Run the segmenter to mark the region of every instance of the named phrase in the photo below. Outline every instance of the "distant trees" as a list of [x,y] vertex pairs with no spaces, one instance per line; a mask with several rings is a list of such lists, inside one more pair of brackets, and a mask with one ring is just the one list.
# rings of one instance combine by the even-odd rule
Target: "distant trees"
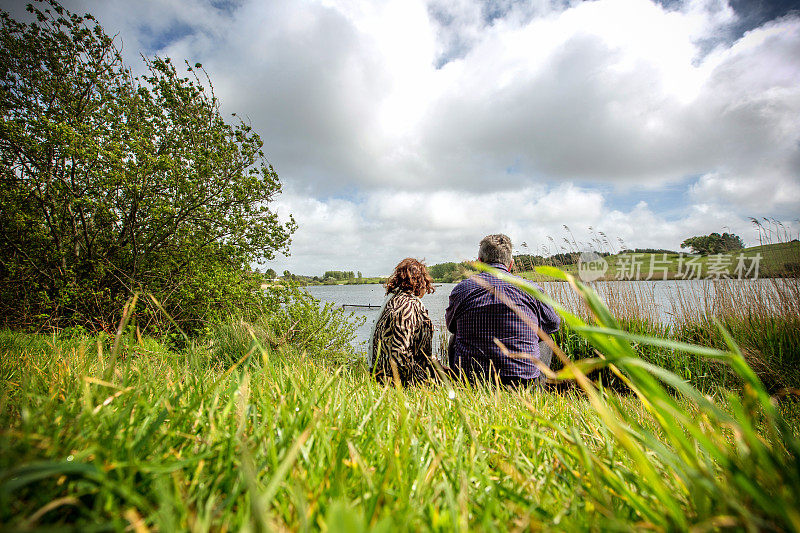
[[691,237],[685,240],[681,244],[681,248],[690,248],[693,253],[704,255],[716,254],[744,249],[744,243],[740,237],[731,233],[726,233],[720,234],[715,232],[708,235]]
[[220,113],[219,103],[199,64],[181,76],[168,58],[147,61],[147,73],[136,79],[123,64],[119,50],[91,15],[76,16],[51,0],[43,10],[28,6],[36,21],[21,23],[0,11],[0,279],[0,314],[8,324],[84,325],[91,328],[106,327],[116,320],[126,299],[135,291],[152,293],[179,324],[190,329],[209,317],[233,311],[260,297],[247,273],[251,263],[287,250],[295,221],[282,224],[268,206],[280,189],[279,177],[264,157],[261,140],[244,121],[228,124]]
[[458,264],[454,262],[447,262],[433,265],[428,267],[428,271],[432,278],[437,280],[441,280],[447,275],[458,270]]
[[657,254],[678,255],[678,252],[673,250],[653,248],[637,248],[633,249],[623,249],[619,254]]
[[265,272],[265,277],[269,279],[273,279],[277,278],[277,274],[275,270],[271,268],[268,268]]
[[465,278],[474,273],[470,268],[468,262],[457,263],[453,262],[446,262],[428,267],[428,271],[432,278],[438,282],[451,283]]
[[[334,270],[330,271],[326,271],[322,277],[323,281],[326,280],[346,280],[355,279],[355,275],[353,271],[339,271]],[[361,277],[360,273],[359,271],[359,277]]]
[[[580,253],[571,252],[569,253],[558,253],[546,257],[541,255],[519,254],[513,256],[516,268],[523,270],[531,270],[535,267],[544,265],[559,266],[577,264],[580,258]],[[610,255],[606,252],[601,252],[597,255],[606,256]]]

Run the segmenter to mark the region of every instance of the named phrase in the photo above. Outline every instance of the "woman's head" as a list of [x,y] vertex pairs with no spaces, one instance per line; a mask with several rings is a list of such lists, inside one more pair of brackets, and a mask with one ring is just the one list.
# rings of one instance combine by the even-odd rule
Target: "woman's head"
[[386,293],[392,292],[405,291],[421,297],[428,293],[434,292],[433,281],[427,270],[426,266],[421,262],[413,258],[406,258],[398,264],[389,278],[386,283]]

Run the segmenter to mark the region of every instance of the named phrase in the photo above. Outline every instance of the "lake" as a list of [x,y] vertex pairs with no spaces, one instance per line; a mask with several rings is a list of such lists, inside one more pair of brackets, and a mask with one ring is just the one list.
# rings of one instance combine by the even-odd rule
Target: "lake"
[[[626,311],[646,309],[645,316],[666,323],[671,323],[674,306],[678,305],[684,308],[700,308],[707,302],[713,302],[722,284],[708,280],[671,280],[667,281],[604,281],[591,284],[618,316]],[[331,302],[338,306],[348,304],[382,306],[384,298],[384,289],[382,285],[330,285],[310,286],[305,289],[316,298],[324,302]],[[444,330],[444,316],[450,293],[456,283],[436,284],[436,291],[423,297],[421,301],[425,305],[438,332]],[[352,310],[355,316],[367,317],[365,322],[356,332],[355,349],[365,351],[372,325],[377,318],[379,308],[368,309],[346,308],[348,312]],[[545,282],[540,284],[546,293],[573,309],[578,305],[576,295],[565,282]],[[781,280],[723,280],[726,295],[735,297],[735,293],[745,284],[755,284],[769,291],[772,284]],[[434,335],[434,343],[438,344],[440,335]]]
[[[385,296],[385,288],[377,283],[368,285],[322,285],[306,287],[306,290],[316,298],[324,302],[331,302],[338,306],[346,304],[381,306]],[[443,328],[445,311],[447,307],[450,292],[457,285],[453,283],[436,284],[434,293],[424,296],[421,300],[425,306],[437,330]],[[366,317],[366,322],[356,331],[355,348],[366,350],[371,328],[378,316],[379,308],[367,309],[351,308],[347,307],[346,312],[353,311],[355,316]]]

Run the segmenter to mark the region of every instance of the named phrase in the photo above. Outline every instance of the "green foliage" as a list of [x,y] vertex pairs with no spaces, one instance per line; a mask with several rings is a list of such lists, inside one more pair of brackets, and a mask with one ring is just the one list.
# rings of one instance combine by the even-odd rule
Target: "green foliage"
[[[800,316],[780,316],[776,314],[771,316],[748,315],[736,317],[724,317],[718,320],[736,341],[748,363],[758,375],[767,390],[773,394],[785,390],[800,390]],[[698,381],[705,385],[704,389],[711,390],[721,385],[727,388],[741,388],[742,384],[738,375],[730,371],[728,367],[717,362],[701,360],[689,362],[680,357],[673,372],[693,382]],[[678,340],[724,349],[726,345],[726,339],[709,318],[692,324],[683,324],[677,327],[673,337]],[[665,363],[660,365],[669,368]]]
[[715,232],[708,235],[691,237],[685,240],[681,244],[681,248],[691,248],[694,253],[705,255],[717,254],[740,250],[744,248],[744,244],[741,238],[735,234],[727,233],[721,234]]
[[[80,324],[92,329],[110,329],[123,303],[133,291],[152,293],[181,326],[192,330],[205,320],[260,301],[256,282],[247,275],[250,263],[286,250],[295,221],[282,225],[268,204],[281,189],[278,177],[261,152],[262,142],[245,121],[229,125],[222,117],[210,80],[197,77],[202,67],[187,67],[188,76],[181,76],[169,59],[156,58],[147,62],[147,74],[133,78],[112,41],[90,15],[82,17],[67,12],[52,0],[49,9],[30,8],[37,21],[29,24],[15,21],[6,12],[1,13],[0,102],[0,311],[9,325],[63,325]],[[167,324],[154,310],[149,325]]]
[[[619,253],[639,254],[678,255],[678,252],[673,250],[654,248],[636,248],[632,250],[630,249],[624,249]],[[606,253],[607,254],[599,254],[605,256],[611,255]]]
[[[337,271],[326,271],[322,278],[323,281],[328,280],[351,280],[357,278],[353,271]],[[358,277],[361,278],[360,274]]]
[[243,316],[235,316],[209,326],[210,349],[213,361],[227,367],[251,355],[264,353],[277,354],[289,348],[307,353],[309,357],[341,363],[352,360],[352,344],[356,330],[364,321],[365,317],[357,318],[330,303],[322,304],[305,291],[292,285],[275,287],[268,293],[269,301],[266,305]]
[[[547,265],[556,265],[556,266],[577,264],[580,257],[580,253],[570,252],[572,253],[557,253],[545,257],[541,255],[517,254],[513,256],[514,261],[518,268],[528,269],[532,269],[536,266]],[[606,253],[599,254],[603,256],[609,255]]]
[[428,267],[428,271],[432,278],[439,280],[443,278],[447,274],[454,271],[457,271],[457,263],[451,262],[442,263],[433,265]]
[[[800,389],[800,318],[793,316],[781,316],[777,315],[770,317],[726,317],[719,319],[740,347],[746,359],[770,393],[776,393],[783,390]],[[724,363],[687,352],[672,350],[662,347],[638,344],[635,349],[642,360],[668,370],[704,393],[716,393],[722,390],[740,390],[745,386],[740,376]],[[667,340],[674,340],[722,349],[726,348],[725,339],[711,318],[706,317],[696,322],[684,322],[670,326],[655,324],[643,319],[618,320],[620,327],[629,333]],[[595,357],[594,348],[579,332],[565,325],[553,337],[557,345],[573,360]],[[607,367],[588,374],[590,378],[616,390],[628,390],[627,385]],[[554,361],[553,370],[560,370],[564,365],[559,361]]]
[[432,278],[437,282],[450,283],[459,281],[466,278],[474,272],[471,267],[469,262],[456,263],[452,262],[447,262],[438,264],[428,267],[428,271]]

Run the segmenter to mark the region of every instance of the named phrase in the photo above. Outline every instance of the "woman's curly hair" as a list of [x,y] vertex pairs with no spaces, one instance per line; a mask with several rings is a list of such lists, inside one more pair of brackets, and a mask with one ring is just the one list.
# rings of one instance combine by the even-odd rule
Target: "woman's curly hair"
[[410,292],[416,296],[421,297],[428,293],[434,293],[433,280],[426,268],[425,264],[413,258],[405,258],[398,264],[385,284],[387,294],[402,291]]

